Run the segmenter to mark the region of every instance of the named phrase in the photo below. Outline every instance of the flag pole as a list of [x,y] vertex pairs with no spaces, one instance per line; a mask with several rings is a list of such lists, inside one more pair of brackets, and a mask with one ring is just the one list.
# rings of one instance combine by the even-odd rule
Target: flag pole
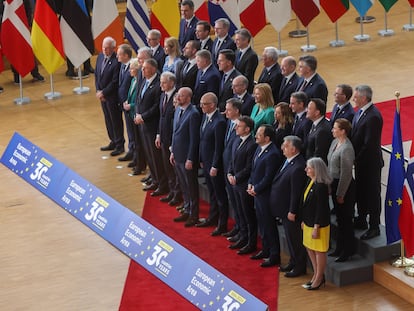
[[84,94],[89,93],[90,89],[89,87],[84,87],[82,81],[82,74],[80,66],[78,68],[78,75],[80,83],[80,86],[73,89],[73,92],[79,95],[80,95]]
[[403,30],[408,31],[414,31],[414,26],[412,22],[413,9],[410,4],[409,22],[409,24],[406,24],[403,26]]
[[358,35],[354,36],[354,40],[359,42],[363,42],[368,41],[370,40],[370,36],[366,34],[363,33],[363,18],[361,15],[359,20],[360,24],[360,35]]
[[49,100],[57,99],[61,97],[61,93],[57,92],[54,91],[53,80],[53,74],[50,74],[50,78],[51,92],[46,93],[45,92],[44,97]]
[[307,31],[305,30],[301,30],[300,27],[299,23],[299,19],[296,15],[296,30],[289,32],[289,37],[296,38],[298,38],[303,37],[307,35]]
[[306,52],[312,52],[316,50],[316,45],[310,45],[309,31],[309,27],[306,28],[307,36],[306,34],[307,40],[307,44],[302,46],[301,47],[301,51]]
[[392,29],[388,29],[387,16],[387,11],[384,10],[384,28],[386,29],[380,30],[378,31],[378,35],[385,37],[388,36],[393,36],[395,34],[393,30]]
[[20,74],[19,75],[19,96],[21,97],[14,99],[14,103],[18,105],[27,104],[30,102],[30,98],[26,97],[23,97],[23,93],[22,78]]
[[280,57],[284,57],[288,55],[288,51],[286,50],[282,50],[281,45],[281,39],[280,30],[278,33],[278,50],[277,48],[278,56]]
[[329,45],[332,47],[342,47],[346,44],[345,43],[344,41],[339,39],[338,23],[336,20],[335,25],[335,40],[331,41],[330,41]]

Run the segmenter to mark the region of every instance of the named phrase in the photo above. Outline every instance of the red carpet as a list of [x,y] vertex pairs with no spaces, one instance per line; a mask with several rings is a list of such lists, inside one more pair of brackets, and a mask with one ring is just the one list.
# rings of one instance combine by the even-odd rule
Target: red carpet
[[[214,228],[184,228],[183,223],[175,223],[171,220],[178,215],[175,208],[159,202],[158,198],[153,198],[147,194],[143,214],[143,218],[171,237],[221,272],[267,304],[272,311],[277,310],[278,281],[278,270],[274,268],[259,268],[260,261],[250,260],[248,255],[238,256],[235,251],[228,249],[229,242],[223,237],[211,237],[210,233]],[[131,261],[119,310],[125,311],[134,310],[185,310],[199,310],[173,290],[136,263]],[[202,201],[200,208],[200,217],[205,217],[208,212],[208,205]]]

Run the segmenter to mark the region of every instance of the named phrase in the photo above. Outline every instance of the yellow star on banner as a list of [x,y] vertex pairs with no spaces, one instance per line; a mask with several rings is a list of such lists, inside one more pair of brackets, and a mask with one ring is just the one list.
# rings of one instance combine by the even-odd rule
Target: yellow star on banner
[[401,153],[397,152],[395,155],[395,157],[397,160],[401,160]]
[[390,206],[391,208],[392,204],[392,200],[388,200],[388,206]]
[[400,206],[402,203],[402,199],[400,198],[397,199],[397,204]]

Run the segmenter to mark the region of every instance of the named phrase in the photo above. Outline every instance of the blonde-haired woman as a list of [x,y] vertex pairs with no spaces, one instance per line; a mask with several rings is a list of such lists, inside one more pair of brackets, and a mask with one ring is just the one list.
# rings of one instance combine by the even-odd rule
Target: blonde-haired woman
[[164,40],[164,48],[166,56],[165,61],[162,72],[169,71],[175,73],[177,62],[180,61],[181,51],[178,39],[174,37],[170,37]]
[[251,117],[254,122],[254,128],[253,135],[256,131],[261,125],[266,124],[272,125],[274,122],[274,100],[272,95],[272,91],[270,87],[267,83],[259,83],[254,87],[253,94],[256,103],[252,110]]

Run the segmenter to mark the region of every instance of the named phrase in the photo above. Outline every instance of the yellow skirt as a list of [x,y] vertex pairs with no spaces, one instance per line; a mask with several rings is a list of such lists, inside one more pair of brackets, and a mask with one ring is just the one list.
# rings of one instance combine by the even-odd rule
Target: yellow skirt
[[326,252],[329,248],[330,228],[329,224],[328,226],[319,228],[319,238],[317,239],[313,239],[312,236],[313,227],[309,227],[304,224],[303,229],[303,245],[308,249],[320,252]]

